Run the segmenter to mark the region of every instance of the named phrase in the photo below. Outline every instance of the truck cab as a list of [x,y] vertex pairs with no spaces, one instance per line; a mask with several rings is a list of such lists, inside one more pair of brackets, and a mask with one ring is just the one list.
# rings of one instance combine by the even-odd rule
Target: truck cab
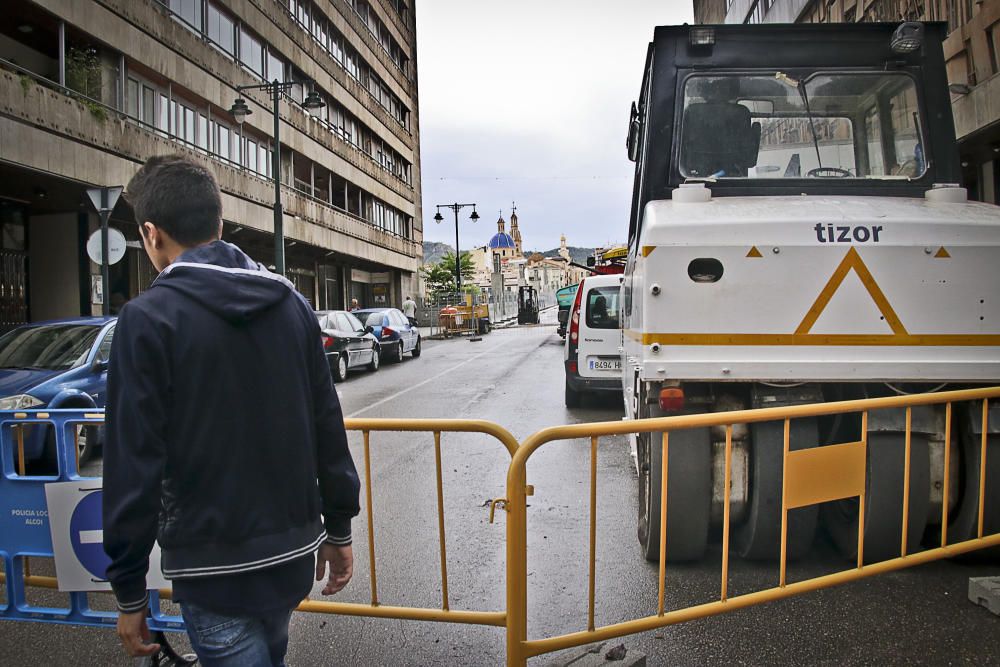
[[[633,104],[626,143],[630,158],[636,162],[627,263],[622,286],[622,384],[627,418],[798,404],[981,385],[1000,379],[1000,209],[967,199],[961,178],[942,50],[943,24],[865,24],[659,26],[649,47],[639,100]],[[728,491],[736,525],[734,544],[744,558],[773,558],[778,552],[782,436],[779,425],[765,423],[739,429],[734,444],[735,484]],[[720,434],[705,428],[671,434],[670,460],[671,472],[668,557],[678,560],[700,558],[724,494],[718,463]],[[878,411],[868,421],[870,485],[865,518],[865,555],[870,561],[891,557],[900,537],[902,482],[893,471],[904,449],[902,411]],[[969,535],[969,512],[979,493],[957,476],[951,488],[963,488],[955,498],[942,499],[943,416],[929,407],[914,422],[916,474],[910,478],[912,543],[918,542],[945,502],[954,503],[955,535]],[[657,435],[634,438],[639,478],[639,539],[650,558],[658,554],[659,450]],[[792,448],[813,447],[860,438],[861,419],[805,419],[793,421]],[[846,556],[850,556],[859,519],[856,505],[835,507],[822,518]],[[807,552],[820,519],[817,508],[798,510],[788,533],[791,557]],[[977,476],[982,464],[972,445],[980,435],[969,425],[963,432],[962,469]],[[1000,482],[1000,463],[988,463],[988,476]]]

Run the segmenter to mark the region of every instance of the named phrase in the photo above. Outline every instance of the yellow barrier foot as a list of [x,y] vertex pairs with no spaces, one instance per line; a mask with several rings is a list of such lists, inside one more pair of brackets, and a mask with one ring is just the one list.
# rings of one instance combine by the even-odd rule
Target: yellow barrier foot
[[995,615],[1000,616],[1000,577],[979,577],[969,579],[968,595],[969,600],[986,608]]
[[567,652],[561,659],[548,663],[548,667],[595,667],[601,665],[613,665],[617,667],[646,667],[647,663],[645,654],[627,648],[624,644],[608,641],[584,646],[571,652]]

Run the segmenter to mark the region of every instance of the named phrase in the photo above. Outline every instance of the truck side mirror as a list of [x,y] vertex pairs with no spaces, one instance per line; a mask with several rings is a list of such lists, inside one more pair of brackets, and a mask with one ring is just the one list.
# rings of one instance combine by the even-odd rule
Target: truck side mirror
[[635,102],[632,102],[630,118],[626,141],[628,159],[633,162],[637,162],[638,156],[639,137],[640,125],[637,108]]

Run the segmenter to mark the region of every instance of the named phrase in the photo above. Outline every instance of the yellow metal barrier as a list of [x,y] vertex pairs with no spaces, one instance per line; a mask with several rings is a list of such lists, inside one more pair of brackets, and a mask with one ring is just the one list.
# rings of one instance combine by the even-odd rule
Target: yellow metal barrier
[[[371,594],[370,604],[304,600],[297,609],[308,612],[472,624],[507,628],[507,665],[524,665],[530,657],[732,611],[1000,544],[1000,534],[984,535],[988,406],[991,399],[1000,399],[1000,387],[797,406],[552,427],[533,434],[519,445],[510,432],[492,422],[473,420],[346,419],[347,430],[362,433]],[[584,438],[590,440],[588,607],[585,630],[559,636],[529,640],[527,634],[527,499],[534,491],[526,482],[526,465],[532,454],[548,442]],[[654,613],[638,619],[595,628],[598,445],[601,436],[662,432],[662,475],[657,608]],[[386,606],[379,602],[376,569],[370,446],[371,432],[431,432],[434,437],[440,566],[443,593],[440,608]],[[868,413],[876,409],[906,408],[906,427],[901,557],[866,565],[863,556],[864,521],[859,521],[857,564],[852,569],[792,583],[786,582],[788,510],[843,498],[859,497],[859,516],[864,516]],[[449,603],[441,454],[441,433],[482,433],[497,439],[512,457],[507,476],[507,498],[492,501],[490,521],[498,505],[507,512],[506,556],[507,560],[506,609],[502,611],[451,610]],[[665,606],[669,434],[676,430],[724,425],[726,429],[722,558],[719,600],[668,611]],[[977,538],[948,545],[948,502],[943,502],[940,546],[912,554],[907,543],[912,407],[945,404],[944,499],[948,499],[953,402],[982,401],[982,430]],[[733,425],[782,420],[784,427],[781,550],[778,587],[732,597],[728,596],[730,520],[729,491],[732,474]],[[861,441],[789,451],[790,420],[845,413],[862,414]],[[33,586],[56,588],[56,578],[26,574],[25,582]],[[168,600],[171,591],[159,591]]]
[[[506,508],[508,512],[507,553],[507,665],[524,665],[529,657],[719,614],[983,548],[1000,545],[1000,534],[983,536],[988,402],[1000,397],[1000,387],[784,407],[551,427],[533,434],[518,447],[508,472]],[[534,452],[550,441],[590,438],[590,532],[587,630],[532,641],[527,638],[527,552],[526,497],[530,492],[526,482],[526,464]],[[662,449],[658,602],[656,612],[644,618],[594,628],[595,589],[596,483],[598,439],[602,436],[663,432]],[[786,583],[788,510],[849,497],[859,497],[859,516],[863,517],[866,482],[867,422],[869,410],[906,408],[906,426],[901,557],[866,565],[863,560],[864,521],[859,521],[857,566],[851,569],[794,583]],[[669,611],[665,610],[667,493],[669,432],[709,426],[726,426],[721,594],[718,601]],[[912,407],[939,404],[946,405],[945,467],[950,457],[953,402],[982,401],[982,434],[977,538],[953,544],[947,544],[948,502],[943,502],[941,546],[911,554],[907,545]],[[778,587],[729,598],[729,486],[731,478],[733,425],[769,421],[784,421],[781,551]],[[794,451],[789,450],[790,421],[794,419],[847,413],[862,413],[862,441]],[[948,499],[948,472],[946,468],[944,498]]]

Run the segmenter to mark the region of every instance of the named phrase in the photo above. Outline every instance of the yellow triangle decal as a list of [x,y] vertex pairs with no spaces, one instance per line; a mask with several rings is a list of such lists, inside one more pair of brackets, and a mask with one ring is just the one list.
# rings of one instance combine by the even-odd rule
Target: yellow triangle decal
[[936,258],[950,258],[951,256],[946,249],[942,245],[934,256]]
[[797,329],[795,334],[808,334],[827,305],[850,271],[854,271],[895,335],[908,335],[908,333],[869,270],[861,258],[856,249],[851,247],[807,313]]
[[749,251],[746,256],[748,258],[761,258],[762,255],[755,245]]

